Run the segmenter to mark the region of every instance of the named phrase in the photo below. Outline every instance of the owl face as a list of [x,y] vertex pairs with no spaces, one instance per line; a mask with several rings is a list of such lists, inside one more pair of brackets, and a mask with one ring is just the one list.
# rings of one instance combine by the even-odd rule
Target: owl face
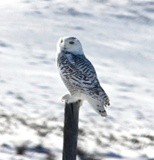
[[70,52],[76,54],[83,54],[82,47],[80,42],[77,38],[73,37],[61,37],[63,38],[59,38],[61,39],[59,40],[57,45],[57,49],[62,52],[62,51],[64,52],[68,51],[66,52]]

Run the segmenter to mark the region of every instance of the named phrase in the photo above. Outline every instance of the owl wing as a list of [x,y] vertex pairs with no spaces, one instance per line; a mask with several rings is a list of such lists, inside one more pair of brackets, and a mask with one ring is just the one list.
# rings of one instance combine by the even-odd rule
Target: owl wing
[[79,90],[97,101],[97,100],[103,103],[104,106],[109,105],[109,99],[107,95],[103,89],[101,87],[97,78],[97,76],[94,68],[90,61],[83,55],[78,56],[80,55],[67,54],[69,55],[65,55],[68,57],[69,69],[67,76],[67,80],[69,81],[71,85],[76,87]]

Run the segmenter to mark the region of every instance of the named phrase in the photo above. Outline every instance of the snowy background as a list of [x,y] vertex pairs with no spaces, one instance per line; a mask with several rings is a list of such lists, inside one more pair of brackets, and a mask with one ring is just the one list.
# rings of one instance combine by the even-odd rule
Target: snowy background
[[101,117],[85,102],[80,111],[78,150],[78,160],[154,160],[154,55],[154,0],[148,0],[64,0],[11,0],[0,1],[0,7],[0,160],[61,160],[63,139],[63,123],[64,105],[61,101],[61,97],[68,92],[67,91],[59,76],[55,61],[56,44],[60,36],[75,36],[81,41],[85,53],[87,57],[94,65],[98,75],[101,84],[111,99],[111,106],[107,110],[109,116],[106,119]]

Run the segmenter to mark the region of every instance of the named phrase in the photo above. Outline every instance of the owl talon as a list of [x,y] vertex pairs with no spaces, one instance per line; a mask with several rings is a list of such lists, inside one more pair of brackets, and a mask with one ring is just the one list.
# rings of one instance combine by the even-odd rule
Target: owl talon
[[62,102],[65,102],[69,104],[70,103],[74,103],[78,101],[80,101],[80,105],[79,103],[80,107],[82,105],[83,101],[78,99],[78,98],[72,95],[67,94],[62,97]]
[[65,102],[68,103],[68,102],[71,97],[69,94],[67,94],[63,96],[61,100],[63,101],[61,102]]
[[83,102],[83,100],[79,100],[79,106],[82,106]]

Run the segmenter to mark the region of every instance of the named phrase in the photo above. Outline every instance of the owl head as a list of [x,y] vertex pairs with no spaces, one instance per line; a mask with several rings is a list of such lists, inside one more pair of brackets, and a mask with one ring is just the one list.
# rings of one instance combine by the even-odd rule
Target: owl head
[[74,54],[78,54],[82,55],[83,53],[82,46],[80,42],[77,38],[73,37],[61,37],[58,42],[57,45],[57,51],[60,52],[70,52]]

